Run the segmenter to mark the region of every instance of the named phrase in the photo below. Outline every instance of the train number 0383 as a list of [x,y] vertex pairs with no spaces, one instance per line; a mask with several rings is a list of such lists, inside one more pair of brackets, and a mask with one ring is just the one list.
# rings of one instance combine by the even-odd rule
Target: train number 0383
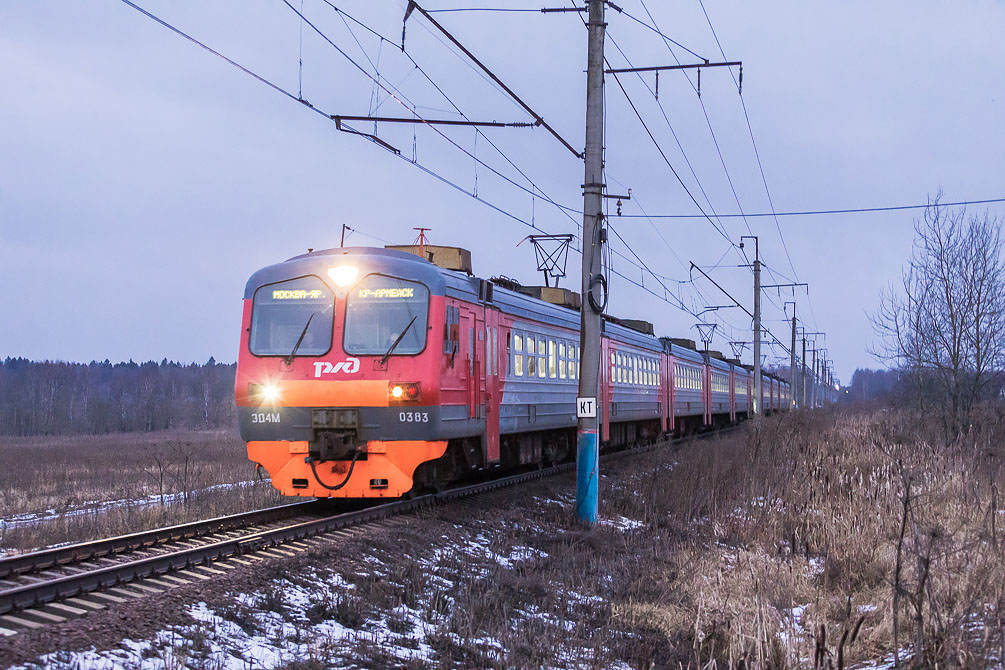
[[277,412],[275,413],[251,413],[251,423],[280,423],[281,419],[281,414]]
[[428,412],[399,412],[399,422],[414,422],[429,423],[429,416]]

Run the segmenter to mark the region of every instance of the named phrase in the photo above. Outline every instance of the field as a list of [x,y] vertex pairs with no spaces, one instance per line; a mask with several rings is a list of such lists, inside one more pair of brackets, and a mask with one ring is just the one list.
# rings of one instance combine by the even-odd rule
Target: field
[[[75,667],[112,662],[129,667],[432,668],[692,668],[699,669],[866,668],[1000,668],[1005,644],[1005,543],[999,497],[1005,447],[1001,416],[991,413],[968,435],[948,445],[929,439],[941,433],[924,418],[895,412],[830,412],[775,417],[750,423],[737,434],[669,448],[603,465],[600,525],[586,530],[573,519],[573,477],[553,478],[456,506],[403,518],[391,527],[333,541],[325,550],[233,573],[213,586],[175,593],[170,602],[138,603],[127,619],[114,612],[60,632],[84,651],[49,655],[32,667]],[[54,648],[50,635],[13,642],[22,662]]]
[[268,482],[260,480],[236,432],[169,431],[148,433],[125,433],[91,436],[13,438],[0,439],[0,552],[25,551],[54,544],[92,539],[277,504],[282,501]]

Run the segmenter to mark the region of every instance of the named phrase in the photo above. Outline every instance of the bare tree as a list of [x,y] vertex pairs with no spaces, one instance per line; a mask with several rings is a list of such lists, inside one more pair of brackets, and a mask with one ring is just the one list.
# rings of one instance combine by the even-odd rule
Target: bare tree
[[881,293],[880,306],[871,319],[879,342],[874,354],[910,374],[915,382],[919,407],[924,409],[927,396],[938,402],[948,436],[964,428],[974,405],[987,395],[989,384],[1001,375],[1005,355],[1005,267],[1002,260],[1001,222],[988,214],[967,216],[965,209],[952,209],[939,205],[939,194],[926,208],[923,218],[915,222],[915,243],[899,287],[891,287]]

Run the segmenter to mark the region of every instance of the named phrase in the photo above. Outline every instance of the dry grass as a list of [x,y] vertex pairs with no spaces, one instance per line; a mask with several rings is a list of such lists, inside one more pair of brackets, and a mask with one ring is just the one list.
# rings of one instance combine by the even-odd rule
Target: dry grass
[[[233,431],[172,431],[149,433],[123,433],[97,436],[0,438],[0,518],[9,519],[15,515],[46,513],[51,519],[30,525],[0,524],[0,550],[24,551],[64,542],[81,541],[281,503],[281,499],[268,482],[228,489],[205,489],[219,485],[257,480],[255,469],[247,458],[244,444]],[[158,503],[143,505],[127,504],[149,496],[158,496]],[[180,494],[180,500],[170,504],[171,498],[160,499],[160,495]],[[113,501],[124,501],[115,505],[100,505]]]
[[[321,552],[271,564],[255,576],[258,584],[211,604],[229,641],[236,626],[247,635],[263,635],[285,650],[287,668],[655,668],[737,670],[852,668],[894,657],[905,668],[1000,668],[1005,640],[1005,566],[999,497],[1005,442],[1001,417],[993,414],[950,448],[926,438],[942,434],[916,417],[892,412],[856,413],[825,412],[774,417],[752,423],[735,435],[687,444],[605,464],[601,484],[601,525],[586,530],[573,519],[574,484],[570,478],[555,478],[397,520],[393,528],[346,539]],[[175,627],[184,643],[175,652],[192,667],[218,667],[221,655],[202,651],[200,625]]]
[[676,454],[670,471],[639,471],[608,500],[609,509],[643,520],[671,537],[663,562],[628,579],[612,605],[613,619],[662,632],[690,648],[685,666],[730,668],[850,667],[854,662],[897,655],[903,667],[999,667],[1005,640],[1001,610],[1005,602],[1005,564],[998,497],[1005,449],[1000,417],[992,415],[950,448],[927,439],[940,434],[937,428],[906,414],[880,412],[866,415],[833,412],[811,416],[804,414],[753,423],[745,438],[697,444]]

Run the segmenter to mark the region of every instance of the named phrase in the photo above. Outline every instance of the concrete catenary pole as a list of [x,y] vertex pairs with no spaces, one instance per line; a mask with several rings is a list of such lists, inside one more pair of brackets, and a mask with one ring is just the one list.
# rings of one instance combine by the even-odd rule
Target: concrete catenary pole
[[801,398],[800,407],[805,409],[807,400],[806,393],[806,376],[807,372],[806,359],[806,337],[804,332],[802,339],[801,375],[801,380],[800,384],[801,390]]
[[755,258],[753,263],[754,283],[753,308],[753,336],[754,380],[754,389],[752,399],[752,411],[755,415],[761,413],[761,374],[761,329],[760,306],[760,276],[759,241],[757,236],[741,236],[741,246],[743,239],[753,239],[755,243]]
[[[596,522],[598,510],[599,448],[599,416],[609,408],[599,406],[599,375],[601,348],[602,311],[607,299],[607,285],[602,273],[602,247],[604,240],[602,213],[603,185],[604,75],[605,4],[603,0],[589,0],[586,120],[583,235],[582,240],[582,287],[579,398],[593,398],[593,416],[579,417],[577,441],[577,518],[591,525]],[[595,287],[603,290],[602,301],[594,292]]]
[[796,331],[797,327],[796,314],[796,306],[793,302],[793,309],[791,335],[790,360],[790,387],[791,403],[790,407],[794,408],[796,404],[796,370],[795,366],[796,358]]
[[811,407],[816,408],[817,404],[817,348],[812,348],[812,376],[811,397],[810,399]]

